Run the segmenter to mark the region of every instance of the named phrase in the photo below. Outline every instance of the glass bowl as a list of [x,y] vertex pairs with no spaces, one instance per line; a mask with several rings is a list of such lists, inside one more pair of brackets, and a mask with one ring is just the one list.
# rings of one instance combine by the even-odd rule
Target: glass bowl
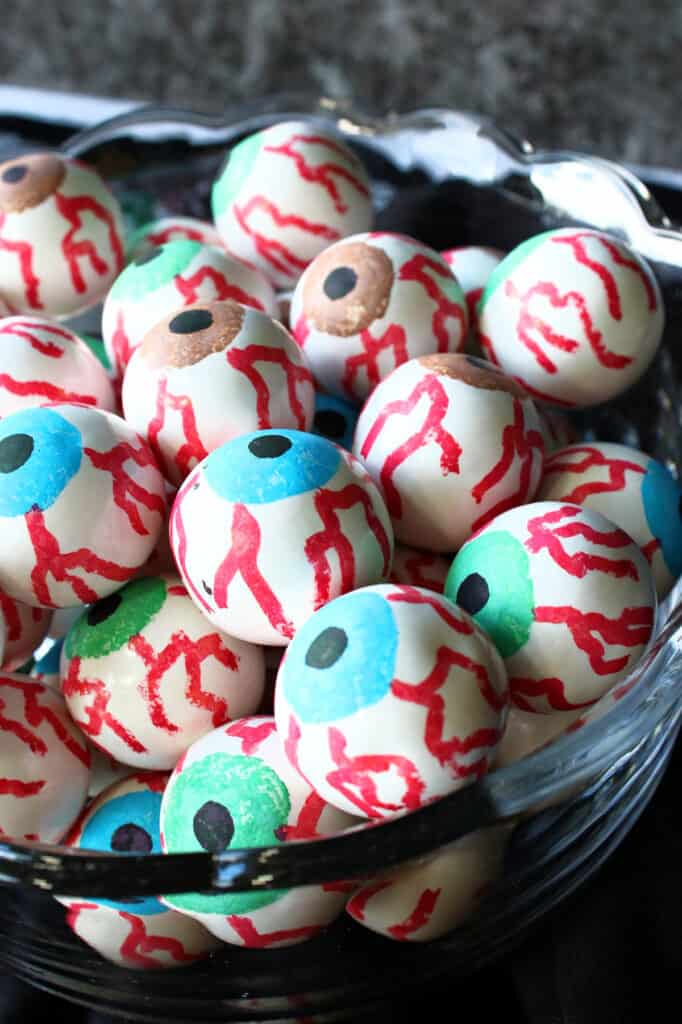
[[[524,930],[591,875],[626,835],[656,789],[679,729],[682,706],[678,677],[682,667],[682,585],[678,584],[659,611],[657,635],[633,676],[580,720],[578,726],[547,747],[417,811],[320,840],[225,852],[122,857],[34,844],[0,843],[0,880],[5,886],[0,922],[4,934],[0,962],[20,978],[66,998],[132,1019],[150,1021],[255,1021],[371,1019],[392,1000],[414,987],[468,974],[517,942]],[[361,117],[330,101],[281,97],[238,108],[218,120],[171,109],[141,108],[81,132],[63,144],[62,151],[97,165],[112,184],[133,223],[172,213],[208,218],[210,185],[229,145],[251,132],[281,119],[300,118],[339,130],[366,163],[372,178],[378,228],[410,233],[439,249],[471,243],[509,248],[538,231],[573,224],[593,226],[623,238],[651,262],[663,290],[668,318],[664,344],[646,378],[622,399],[577,418],[583,430],[641,446],[677,471],[682,465],[679,334],[682,317],[682,238],[645,185],[623,167],[575,153],[540,153],[485,120],[441,108],[379,118]],[[476,918],[437,941],[421,945],[388,941],[343,917],[316,939],[286,949],[252,951],[226,946],[202,963],[176,972],[133,972],[110,965],[80,943],[64,924],[64,911],[51,896],[128,898],[191,890],[214,891],[280,888],[358,878],[441,847],[473,830],[499,823],[516,823],[499,881],[490,889]]]

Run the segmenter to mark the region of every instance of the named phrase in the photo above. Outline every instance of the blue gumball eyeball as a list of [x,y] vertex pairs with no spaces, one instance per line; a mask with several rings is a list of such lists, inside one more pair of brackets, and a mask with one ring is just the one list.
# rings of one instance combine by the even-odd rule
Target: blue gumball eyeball
[[669,471],[661,464],[652,460],[649,464],[642,482],[642,499],[647,522],[652,534],[660,541],[663,558],[670,573],[676,580],[682,573],[682,489]]
[[80,468],[83,451],[81,433],[75,426],[50,408],[40,407],[20,411],[5,418],[0,424],[0,516],[9,518],[24,515],[35,509],[43,511],[53,505]]

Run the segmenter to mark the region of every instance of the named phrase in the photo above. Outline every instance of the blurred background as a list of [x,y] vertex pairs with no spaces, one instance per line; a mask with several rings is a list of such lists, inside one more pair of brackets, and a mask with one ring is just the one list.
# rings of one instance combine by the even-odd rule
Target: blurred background
[[79,0],[58,0],[32,5],[23,0],[3,0],[0,36],[0,78],[3,83],[91,93],[147,101],[162,101],[217,112],[230,103],[290,88],[352,99],[360,109],[402,111],[425,105],[448,105],[495,117],[508,128],[542,146],[576,148],[631,162],[682,166],[682,135],[677,129],[682,91],[678,71],[682,42],[682,4],[677,0],[655,0],[646,4],[601,0],[573,0],[570,5],[553,0],[532,6],[525,0],[480,0],[476,5],[444,0],[222,0],[110,0],[89,5]]

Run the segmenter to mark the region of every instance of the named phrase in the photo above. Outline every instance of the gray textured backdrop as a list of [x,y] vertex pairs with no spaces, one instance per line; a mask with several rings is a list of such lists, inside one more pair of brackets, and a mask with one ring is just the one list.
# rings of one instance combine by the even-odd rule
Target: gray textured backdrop
[[368,109],[407,109],[426,104],[446,104],[491,115],[542,145],[590,149],[618,158],[682,166],[682,133],[678,130],[682,91],[682,4],[677,0],[658,0],[648,3],[590,0],[530,2],[526,0],[481,0],[464,4],[439,0],[256,0],[245,2],[193,0],[44,0],[32,6],[25,0],[4,0],[0,6],[0,73],[5,82],[171,102],[216,111],[228,102],[288,88],[301,88],[343,97],[354,96]]

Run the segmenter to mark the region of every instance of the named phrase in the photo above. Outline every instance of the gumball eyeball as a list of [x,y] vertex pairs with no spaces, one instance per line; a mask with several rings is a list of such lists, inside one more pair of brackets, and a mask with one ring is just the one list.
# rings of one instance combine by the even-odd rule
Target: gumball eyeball
[[454,352],[464,347],[469,327],[465,296],[446,262],[436,251],[406,236],[380,232],[353,236],[328,248],[316,258],[301,277],[294,292],[290,314],[293,333],[303,349],[319,386],[359,403],[393,370],[410,359],[428,354]]
[[492,247],[476,246],[463,246],[444,251],[440,254],[448,265],[461,287],[466,299],[469,316],[470,328],[475,329],[477,322],[477,307],[489,278],[505,256],[504,251]]
[[444,590],[445,583],[451,564],[451,558],[409,547],[398,543],[395,547],[394,555],[389,582],[423,588],[442,594]]
[[[161,812],[162,846],[167,853],[203,851],[216,854],[233,849],[264,845],[271,846],[297,839],[312,839],[334,833],[354,823],[354,819],[326,803],[289,765],[271,717],[246,718],[219,729],[193,744],[178,764],[165,791]],[[314,936],[344,910],[345,891],[335,886],[304,886],[296,889],[263,890],[218,894],[189,893],[164,896],[164,904],[195,918],[222,941],[262,949],[294,944]]]
[[337,396],[317,391],[315,397],[315,408],[312,426],[312,432],[337,444],[348,451],[352,450],[353,437],[359,414],[359,407]]
[[507,511],[490,522],[457,553],[446,583],[445,594],[470,613],[488,633],[505,660],[513,703],[523,710],[538,712],[568,711],[592,704],[633,669],[649,642],[655,621],[656,597],[653,575],[643,554],[628,534],[598,513],[573,504],[554,502],[538,502]]
[[128,365],[123,382],[122,400],[126,420],[147,439],[168,480],[179,485],[195,465],[221,444],[254,430],[278,427],[306,431],[313,421],[314,393],[313,379],[300,348],[282,325],[265,314],[232,301],[195,304],[174,312],[157,323],[145,336]]
[[47,637],[34,652],[33,659],[33,664],[30,670],[30,677],[40,682],[51,689],[61,693],[60,661],[63,643],[63,639],[54,640]]
[[60,695],[41,683],[25,676],[1,673],[0,681],[0,835],[13,841],[27,840],[58,843],[79,815],[86,801],[90,768],[90,755],[84,739],[71,720]]
[[66,327],[41,318],[18,316],[0,320],[0,418],[22,409],[54,402],[78,403],[114,411],[116,406],[114,391],[106,371],[84,341]]
[[373,218],[368,176],[362,162],[340,138],[301,122],[285,122],[251,135],[231,149],[212,190],[213,217],[226,247],[240,257],[254,262],[280,290],[292,287],[306,266],[327,246],[346,236],[369,230]]
[[584,712],[580,709],[565,711],[554,710],[549,714],[539,714],[521,709],[513,705],[510,708],[504,734],[496,755],[495,768],[501,769],[526,757],[552,742],[569,729],[572,725]]
[[190,217],[168,216],[145,224],[137,230],[129,241],[128,250],[130,254],[129,263],[150,256],[153,250],[169,242],[176,241],[193,241],[205,245],[223,247],[221,236],[212,223]]
[[165,243],[135,258],[116,279],[107,296],[102,312],[102,334],[109,359],[119,375],[123,374],[133,354],[145,336],[157,323],[186,306],[217,301],[233,300],[276,317],[278,313],[276,296],[273,288],[261,272],[229,254],[224,249],[188,240],[179,240]]
[[256,711],[264,689],[265,669],[262,649],[220,633],[193,604],[179,578],[170,576],[140,578],[91,606],[74,625],[66,637],[62,657],[62,691],[72,716],[92,742],[120,763],[148,769],[171,769],[190,744],[223,723]]
[[285,645],[313,611],[342,593],[387,577],[393,554],[392,529],[382,497],[359,461],[322,437],[296,431],[270,430],[243,435],[217,449],[190,474],[178,493],[170,517],[171,544],[175,559],[191,596],[210,621],[229,634],[257,643]]
[[534,236],[513,250],[492,274],[479,305],[480,340],[487,357],[523,384],[532,396],[560,407],[589,406],[612,399],[633,385],[647,369],[659,346],[664,324],[664,309],[659,286],[649,265],[623,242],[589,229],[567,228]]
[[438,938],[469,920],[477,911],[488,890],[501,874],[509,827],[497,827],[474,832],[427,857],[401,865],[377,876],[356,891],[347,904],[347,911],[355,921],[374,932],[398,941],[423,942]]
[[625,445],[595,442],[569,446],[555,452],[547,462],[538,495],[539,500],[570,502],[599,512],[626,532],[641,548],[653,571],[658,597],[664,598],[682,572],[682,488],[665,466],[644,453]]
[[275,716],[286,754],[292,765],[324,799],[343,810],[373,818],[384,818],[402,810],[412,810],[483,775],[488,769],[503,731],[508,701],[507,681],[502,661],[488,638],[469,616],[444,598],[428,590],[398,585],[365,587],[332,601],[309,618],[294,635],[279,669],[275,695]]
[[33,607],[16,600],[0,588],[0,619],[4,628],[5,642],[3,659],[0,663],[3,670],[10,672],[14,671],[27,663],[46,636],[51,626],[52,612],[46,609]]
[[453,552],[492,516],[514,506],[532,500],[541,478],[544,450],[539,419],[533,402],[516,382],[485,361],[461,354],[430,355],[405,363],[377,386],[363,408],[356,428],[353,449],[384,493],[398,541],[435,552]]
[[163,480],[148,446],[123,420],[112,414],[85,406],[57,404],[17,412],[0,421],[0,586],[14,599],[33,605],[52,608],[88,603],[113,592],[129,579],[146,560],[157,541],[166,509]]
[[[217,943],[198,923],[167,908],[155,896],[115,900],[69,899],[62,896],[59,900],[67,909],[67,923],[82,940],[111,962],[134,969],[178,968],[194,962],[216,948]],[[162,796],[168,775],[158,772],[142,772],[117,782],[99,794],[73,829],[66,842],[74,848],[126,855],[141,855],[161,852],[159,821]]]
[[0,278],[4,300],[17,312],[58,318],[72,316],[100,301],[123,266],[124,256],[122,215],[117,201],[96,171],[76,160],[50,153],[19,156],[0,165]]

